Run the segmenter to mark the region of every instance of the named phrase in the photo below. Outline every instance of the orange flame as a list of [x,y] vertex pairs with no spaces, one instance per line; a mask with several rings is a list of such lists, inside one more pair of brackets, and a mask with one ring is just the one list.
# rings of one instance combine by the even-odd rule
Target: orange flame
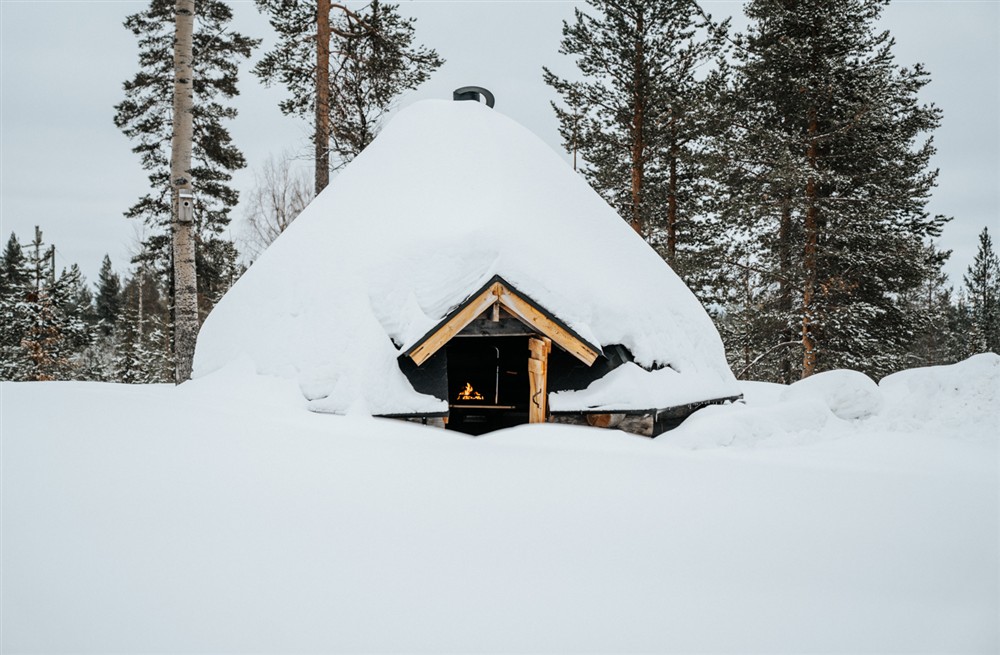
[[484,396],[479,392],[475,390],[471,384],[467,382],[465,388],[457,395],[457,400],[462,401],[468,401],[483,400]]

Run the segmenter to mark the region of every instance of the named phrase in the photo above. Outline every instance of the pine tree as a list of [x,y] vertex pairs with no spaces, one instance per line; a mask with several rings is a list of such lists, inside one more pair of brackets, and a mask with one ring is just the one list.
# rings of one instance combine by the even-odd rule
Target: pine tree
[[566,149],[583,160],[582,170],[589,183],[642,235],[658,248],[670,264],[683,275],[686,261],[704,245],[697,222],[700,210],[702,157],[712,115],[711,101],[718,76],[699,77],[702,68],[720,55],[726,26],[714,26],[692,1],[674,0],[653,3],[641,0],[587,0],[592,12],[576,9],[573,23],[564,23],[560,53],[573,57],[582,80],[572,81],[543,68],[544,79],[560,96],[564,106],[553,103]]
[[97,319],[100,323],[99,329],[104,336],[110,336],[118,317],[121,305],[121,286],[119,276],[113,272],[109,256],[106,254],[102,262],[97,283],[97,295],[95,303]]
[[27,305],[30,276],[27,259],[16,235],[12,232],[3,253],[0,257],[0,380],[19,380],[26,379],[29,363],[26,352],[21,348],[21,340],[30,327]]
[[0,255],[0,295],[7,295],[13,293],[26,284],[29,278],[25,256],[16,235],[12,232],[2,255]]
[[[238,95],[238,66],[260,42],[231,29],[232,9],[221,0],[200,0],[193,42],[194,72],[193,143],[194,219],[199,307],[202,318],[229,286],[237,272],[236,249],[226,235],[231,210],[238,204],[239,194],[231,185],[232,172],[246,167],[244,156],[233,141],[225,122],[236,118],[236,108],[224,103]],[[143,252],[169,289],[171,277],[171,206],[170,151],[172,132],[174,5],[173,0],[152,0],[146,10],[129,16],[123,24],[139,41],[139,73],[124,83],[125,99],[115,107],[115,125],[132,140],[143,167],[148,171],[151,190],[124,214],[143,221],[151,230]]]
[[169,334],[169,311],[155,277],[141,267],[124,284],[121,295],[122,303],[114,330],[111,376],[115,381],[127,383],[145,383],[168,382],[173,380],[173,364]]
[[729,233],[737,249],[753,248],[753,266],[770,273],[768,305],[782,318],[771,341],[777,343],[796,332],[800,341],[798,362],[789,362],[802,377],[830,368],[854,368],[878,377],[905,366],[907,349],[919,328],[919,320],[900,299],[926,281],[937,269],[925,246],[948,219],[928,216],[925,207],[937,173],[927,168],[933,148],[928,135],[940,122],[940,110],[918,102],[917,93],[930,80],[921,65],[902,69],[894,63],[890,34],[873,29],[886,0],[847,0],[843,2],[754,0],[745,7],[751,22],[747,35],[739,40],[737,78],[729,106],[731,130],[713,174],[728,191],[727,221],[735,228]]
[[[80,291],[84,284],[78,267],[74,266],[56,276],[54,260],[55,246],[46,247],[41,230],[37,228],[26,258],[15,254],[19,249],[8,244],[3,263],[5,279],[21,281],[18,285],[8,284],[0,300],[1,325],[0,330],[0,378],[11,380],[55,380],[72,378],[77,366],[76,357],[89,343],[90,333],[82,317],[85,308],[80,303]],[[16,243],[16,237],[12,235],[12,242]]]
[[60,275],[59,279],[64,288],[60,308],[65,314],[77,317],[89,326],[96,323],[96,314],[93,295],[89,289],[85,277],[77,264],[73,262],[68,269],[64,269]]
[[[336,4],[332,13],[329,0],[256,0],[258,9],[267,15],[279,38],[278,44],[255,65],[254,72],[267,85],[282,84],[290,95],[278,105],[284,114],[314,119],[315,192],[319,193],[328,184],[330,170],[347,163],[370,143],[398,95],[423,83],[444,62],[434,50],[415,44],[415,19],[402,19],[396,5],[373,1],[365,9],[355,12]],[[337,158],[331,162],[331,152]]]
[[927,246],[926,256],[933,264],[934,272],[925,278],[919,286],[910,290],[901,297],[901,302],[916,320],[916,331],[912,342],[907,349],[907,366],[933,366],[953,363],[965,358],[963,333],[957,328],[960,321],[959,310],[952,298],[952,289],[947,286],[948,276],[941,268],[950,255],[950,251],[939,251],[933,246]]
[[991,352],[1000,353],[1000,261],[994,249],[988,228],[984,228],[979,237],[979,247],[972,263],[963,278],[968,301],[972,329],[969,337],[970,351],[975,352]]
[[951,333],[956,335],[958,357],[954,361],[959,361],[984,351],[982,342],[977,336],[977,331],[975,324],[974,313],[964,288],[960,288],[957,293],[949,324]]

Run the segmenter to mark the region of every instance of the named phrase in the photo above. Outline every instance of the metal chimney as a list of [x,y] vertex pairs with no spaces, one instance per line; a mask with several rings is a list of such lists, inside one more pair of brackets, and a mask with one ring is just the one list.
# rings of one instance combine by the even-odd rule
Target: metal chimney
[[466,86],[455,90],[453,93],[453,100],[458,101],[463,101],[468,100],[480,102],[480,95],[485,96],[487,106],[493,109],[495,102],[495,97],[490,91],[482,87],[474,86]]

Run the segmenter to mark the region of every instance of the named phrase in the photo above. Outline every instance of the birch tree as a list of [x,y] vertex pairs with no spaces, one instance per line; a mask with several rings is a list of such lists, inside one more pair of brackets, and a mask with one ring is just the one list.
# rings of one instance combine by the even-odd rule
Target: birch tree
[[[196,285],[198,317],[203,318],[232,282],[237,265],[235,248],[226,235],[231,211],[239,202],[239,194],[231,185],[232,171],[245,167],[245,157],[233,141],[225,122],[236,118],[236,109],[224,103],[238,94],[238,70],[240,59],[248,58],[259,41],[240,34],[231,28],[232,8],[219,0],[197,0],[198,15],[192,14],[189,67],[193,71],[186,84],[191,101],[188,163],[176,159],[173,144],[175,125],[174,87],[178,75],[174,62],[178,7],[174,0],[151,0],[145,9],[127,17],[125,27],[139,39],[139,71],[124,83],[124,100],[115,106],[115,123],[131,141],[143,167],[149,174],[149,190],[124,215],[143,221],[146,227],[141,262],[157,273],[172,298],[176,286],[174,253],[175,238],[193,240],[196,276],[185,279],[184,286]],[[190,225],[179,225],[175,215],[178,191],[184,187],[192,192],[193,214]],[[181,177],[194,183],[189,188],[175,182]],[[190,249],[182,250],[182,261],[192,258]],[[181,348],[194,347],[191,342]]]
[[193,227],[193,202],[191,165],[193,141],[193,47],[192,43],[195,5],[194,0],[176,0],[176,34],[174,44],[174,71],[172,149],[171,159],[172,215],[172,240],[174,295],[174,336],[175,382],[179,384],[191,377],[196,339],[199,325],[197,295],[197,281]]
[[307,178],[296,171],[290,155],[287,153],[281,157],[269,157],[259,170],[255,171],[255,183],[247,198],[246,211],[246,231],[243,242],[246,254],[252,258],[259,256],[294,220],[313,198],[312,187]]
[[[248,58],[258,42],[232,29],[232,8],[219,0],[198,0],[192,36],[193,79],[191,180],[195,180],[193,225],[200,315],[202,319],[227,288],[236,265],[235,250],[227,235],[231,211],[239,203],[239,192],[231,185],[232,173],[246,166],[244,155],[234,143],[227,125],[238,113],[226,101],[238,95],[238,75],[240,59]],[[139,48],[139,71],[124,83],[124,100],[115,106],[115,123],[133,143],[132,149],[149,175],[149,190],[125,212],[126,217],[143,221],[145,225],[142,253],[147,264],[161,277],[164,288],[172,289],[172,234],[174,186],[171,182],[173,115],[175,0],[151,0],[147,8],[126,18],[125,27],[137,37]]]

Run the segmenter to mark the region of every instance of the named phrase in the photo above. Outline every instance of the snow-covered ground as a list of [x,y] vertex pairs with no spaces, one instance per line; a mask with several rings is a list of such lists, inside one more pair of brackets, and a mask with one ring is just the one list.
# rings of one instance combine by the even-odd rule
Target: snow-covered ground
[[2,652],[467,651],[996,652],[999,647],[998,446],[1000,356],[983,354],[955,366],[906,371],[875,384],[856,373],[831,372],[791,386],[745,384],[746,404],[709,408],[655,441],[611,431],[554,425],[526,426],[477,438],[392,421],[311,413],[295,382],[255,377],[237,365],[177,388],[76,383],[3,384],[2,393]]

